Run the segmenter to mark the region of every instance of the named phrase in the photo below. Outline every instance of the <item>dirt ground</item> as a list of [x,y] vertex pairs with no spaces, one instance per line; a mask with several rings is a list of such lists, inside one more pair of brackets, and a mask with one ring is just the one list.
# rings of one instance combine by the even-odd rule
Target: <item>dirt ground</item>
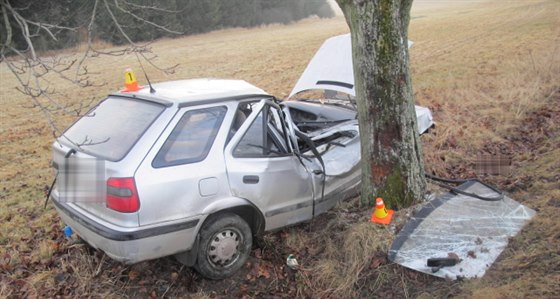
[[[44,209],[44,196],[54,175],[50,167],[52,131],[43,116],[15,90],[17,84],[5,66],[0,64],[0,95],[4,106],[0,111],[0,298],[44,297],[49,298],[366,298],[560,298],[560,113],[560,3],[554,0],[500,1],[440,1],[418,0],[413,6],[410,37],[415,43],[411,51],[411,63],[415,100],[433,111],[437,127],[422,137],[426,170],[439,176],[462,178],[475,176],[504,190],[510,197],[535,210],[537,214],[518,235],[510,239],[509,245],[481,279],[448,281],[404,268],[387,260],[387,251],[395,235],[415,209],[397,211],[392,226],[385,227],[369,223],[372,207],[361,206],[356,199],[344,203],[313,221],[260,236],[255,243],[248,263],[236,276],[222,281],[209,281],[169,257],[128,266],[118,263],[76,239],[67,240],[62,232],[64,225],[50,204]],[[285,97],[315,51],[327,37],[348,32],[342,17],[328,20],[310,19],[290,25],[274,25],[251,29],[230,29],[202,35],[157,41],[152,45],[161,65],[181,64],[174,75],[165,75],[148,68],[152,81],[205,77],[237,78],[246,80],[280,97]],[[100,57],[91,62],[92,80],[107,82],[103,87],[83,90],[52,81],[64,100],[70,104],[100,97],[121,87],[122,69],[135,64],[135,58]],[[510,170],[493,176],[477,172],[477,156],[498,154],[512,159]],[[67,126],[76,116],[59,113],[54,116],[62,128]],[[290,253],[297,258],[301,268],[294,270],[286,266],[286,258]],[[430,191],[437,192],[438,187],[430,186]]]

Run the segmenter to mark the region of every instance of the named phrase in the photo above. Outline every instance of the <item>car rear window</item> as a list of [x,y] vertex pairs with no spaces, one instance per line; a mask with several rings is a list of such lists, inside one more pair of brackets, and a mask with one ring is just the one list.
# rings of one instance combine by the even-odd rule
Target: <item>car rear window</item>
[[118,97],[108,97],[76,122],[66,131],[61,139],[69,140],[83,151],[94,156],[111,161],[118,161],[125,157],[132,147],[161,113],[165,109],[164,105],[140,100]]

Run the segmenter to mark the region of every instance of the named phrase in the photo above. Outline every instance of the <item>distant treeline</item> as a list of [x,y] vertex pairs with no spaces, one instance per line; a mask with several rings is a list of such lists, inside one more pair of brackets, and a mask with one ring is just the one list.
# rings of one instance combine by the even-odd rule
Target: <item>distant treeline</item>
[[[58,49],[72,46],[87,40],[87,33],[93,15],[94,21],[91,26],[94,39],[106,41],[115,44],[124,44],[128,41],[116,24],[115,19],[122,29],[133,42],[146,41],[166,36],[177,36],[176,32],[185,35],[207,32],[218,29],[234,27],[250,27],[273,23],[287,23],[299,20],[315,14],[321,18],[335,16],[326,0],[97,0],[8,0],[12,7],[24,18],[39,24],[48,24],[75,29],[70,30],[54,27],[50,29],[58,40],[54,40],[46,30],[37,30],[37,26],[29,25],[29,33],[36,50]],[[5,15],[0,14],[0,41],[5,41],[9,33],[12,35],[12,43],[17,49],[24,50],[25,42],[21,24],[12,15],[8,15],[11,31],[5,27]]]

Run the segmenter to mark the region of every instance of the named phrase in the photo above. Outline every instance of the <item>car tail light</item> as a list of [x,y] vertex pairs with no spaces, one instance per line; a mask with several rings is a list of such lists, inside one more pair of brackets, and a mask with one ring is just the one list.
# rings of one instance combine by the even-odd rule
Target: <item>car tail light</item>
[[106,203],[107,207],[111,209],[119,212],[130,213],[138,211],[140,204],[134,178],[109,178],[107,181],[107,188]]

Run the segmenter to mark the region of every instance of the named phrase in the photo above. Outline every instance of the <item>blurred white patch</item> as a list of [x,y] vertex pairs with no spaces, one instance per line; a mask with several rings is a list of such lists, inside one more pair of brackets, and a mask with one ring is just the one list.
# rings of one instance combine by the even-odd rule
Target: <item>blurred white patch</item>
[[63,202],[92,202],[103,201],[106,192],[105,171],[105,161],[100,159],[92,159],[69,157],[57,162],[59,166],[58,170],[57,187],[59,194],[59,200]]
[[334,12],[336,16],[341,16],[343,15],[342,11],[335,0],[327,0],[328,4],[330,5]]

